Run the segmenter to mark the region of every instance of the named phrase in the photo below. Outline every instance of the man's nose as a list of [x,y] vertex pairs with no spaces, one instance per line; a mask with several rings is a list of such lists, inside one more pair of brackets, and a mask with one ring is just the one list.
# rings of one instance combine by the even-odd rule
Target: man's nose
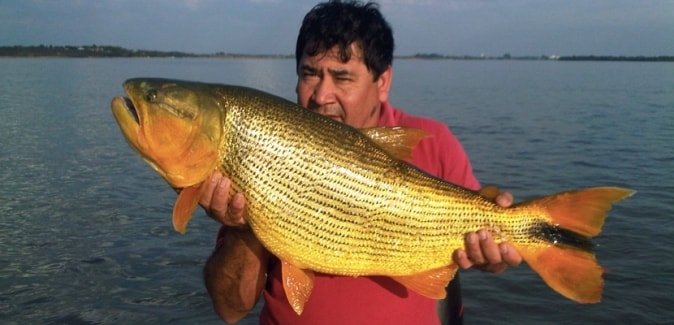
[[330,78],[322,78],[320,82],[316,84],[313,93],[312,98],[314,102],[320,106],[332,103],[336,100],[335,93],[335,85]]

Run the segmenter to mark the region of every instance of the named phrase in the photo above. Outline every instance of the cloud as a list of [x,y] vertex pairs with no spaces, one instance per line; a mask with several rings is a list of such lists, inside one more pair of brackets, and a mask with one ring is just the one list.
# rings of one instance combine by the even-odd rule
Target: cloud
[[[396,54],[412,54],[420,52],[450,54],[478,54],[482,52],[498,55],[508,52],[514,54],[555,54],[674,55],[674,43],[670,41],[674,31],[674,9],[668,1],[638,1],[622,0],[600,1],[562,0],[379,0],[382,11],[393,27],[397,45]],[[257,0],[235,1],[203,0],[62,0],[58,1],[25,0],[21,1],[3,1],[0,7],[0,45],[85,44],[117,45],[132,48],[187,51],[199,53],[211,53],[221,51],[243,53],[291,53],[301,18],[320,0]]]

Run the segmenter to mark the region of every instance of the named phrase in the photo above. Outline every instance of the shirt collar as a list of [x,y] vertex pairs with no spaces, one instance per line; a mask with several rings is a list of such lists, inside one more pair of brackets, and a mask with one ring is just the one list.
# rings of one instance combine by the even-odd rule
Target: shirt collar
[[388,101],[381,103],[381,110],[380,117],[378,122],[378,126],[382,127],[385,126],[396,126],[396,122],[395,111]]

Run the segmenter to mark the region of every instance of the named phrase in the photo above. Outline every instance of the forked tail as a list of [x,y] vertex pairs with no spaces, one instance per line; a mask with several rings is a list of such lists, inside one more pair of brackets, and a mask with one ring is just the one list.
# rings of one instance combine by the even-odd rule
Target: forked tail
[[604,282],[602,276],[605,271],[598,263],[592,251],[592,245],[589,239],[599,234],[612,204],[631,196],[635,191],[616,187],[597,187],[586,189],[559,193],[551,196],[520,203],[519,206],[535,206],[547,210],[551,218],[551,224],[542,224],[532,229],[532,236],[550,243],[544,246],[521,246],[517,247],[517,243],[512,243],[530,267],[537,272],[548,285],[563,296],[581,303],[596,303],[600,301]]

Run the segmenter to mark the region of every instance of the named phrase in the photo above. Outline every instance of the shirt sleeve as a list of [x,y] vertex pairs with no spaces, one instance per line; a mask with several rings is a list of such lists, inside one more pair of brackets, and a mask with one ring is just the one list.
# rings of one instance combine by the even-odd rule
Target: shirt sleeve
[[456,137],[444,123],[430,119],[418,117],[405,119],[405,126],[419,128],[425,130],[431,134],[428,138],[422,139],[414,150],[411,163],[428,173],[452,183],[459,185],[472,190],[478,190],[480,185],[473,173],[472,167],[464,148]]
[[472,190],[477,190],[481,187],[473,173],[472,166],[466,153],[463,147],[454,134],[445,126],[439,136],[439,146],[446,149],[440,149],[439,157],[441,166],[442,178],[456,184]]

